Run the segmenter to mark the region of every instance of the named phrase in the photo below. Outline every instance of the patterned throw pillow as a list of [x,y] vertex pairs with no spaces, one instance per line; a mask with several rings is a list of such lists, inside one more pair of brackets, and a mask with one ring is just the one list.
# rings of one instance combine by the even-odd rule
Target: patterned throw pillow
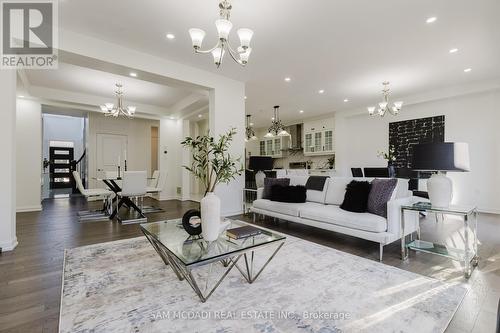
[[268,178],[267,176],[264,180],[264,188],[262,198],[265,199],[271,199],[271,190],[273,185],[289,186],[290,182],[290,178]]
[[372,184],[368,199],[367,211],[373,214],[381,216],[387,218],[387,203],[390,199],[395,188],[397,184],[397,179],[392,178],[390,179],[374,179],[371,184]]

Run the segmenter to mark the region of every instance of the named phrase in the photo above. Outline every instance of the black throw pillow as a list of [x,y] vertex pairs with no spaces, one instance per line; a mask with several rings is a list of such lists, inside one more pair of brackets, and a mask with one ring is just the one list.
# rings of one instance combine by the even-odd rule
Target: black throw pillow
[[273,185],[286,186],[288,186],[290,182],[290,178],[272,178],[266,177],[264,180],[264,188],[262,196],[262,199],[271,199],[271,189]]
[[354,180],[347,185],[344,200],[340,207],[341,209],[352,212],[362,213],[367,211],[368,199],[371,187],[370,183],[366,181],[356,181]]
[[287,186],[273,185],[271,192],[271,201],[285,202],[290,203],[302,203],[306,202],[306,195],[307,191],[305,186]]

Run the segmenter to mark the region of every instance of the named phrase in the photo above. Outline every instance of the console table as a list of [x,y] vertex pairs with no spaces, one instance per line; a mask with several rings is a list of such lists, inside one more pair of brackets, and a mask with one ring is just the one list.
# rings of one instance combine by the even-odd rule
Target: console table
[[[478,245],[477,234],[477,208],[474,206],[452,206],[444,208],[432,206],[430,203],[424,203],[420,202],[415,204],[401,207],[401,251],[403,260],[408,260],[408,249],[439,255],[462,262],[464,266],[464,274],[465,278],[469,278],[473,270],[478,264],[479,259],[477,249]],[[431,213],[455,215],[463,217],[464,229],[464,250],[441,244],[425,241],[418,239],[406,244],[406,238],[404,234],[405,221],[404,216],[404,211],[432,212]],[[470,245],[472,236],[472,247]]]

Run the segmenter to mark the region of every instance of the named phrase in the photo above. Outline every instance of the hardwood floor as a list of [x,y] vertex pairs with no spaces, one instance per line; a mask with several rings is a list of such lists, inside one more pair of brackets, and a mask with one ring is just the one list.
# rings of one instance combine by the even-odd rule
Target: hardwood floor
[[[79,223],[77,217],[77,211],[87,209],[86,201],[78,196],[67,199],[48,199],[43,202],[43,211],[34,213],[17,213],[17,233],[19,244],[15,251],[2,253],[0,257],[0,332],[57,332],[59,313],[63,257],[64,249],[85,245],[134,237],[142,235],[138,225],[122,225],[117,222],[95,222]],[[470,280],[466,282],[470,288],[469,292],[446,332],[493,332],[496,319],[496,308],[500,294],[500,216],[481,214],[479,226],[480,251],[481,261]],[[290,222],[269,219],[258,220],[257,224],[334,248],[377,261],[378,255],[378,244]],[[392,265],[400,268],[447,281],[464,281],[458,264],[447,259],[422,253],[411,253],[409,262],[402,262],[399,257],[399,244],[392,244],[384,248],[384,264]],[[422,238],[457,243],[461,243],[460,222],[449,217],[445,222],[436,223],[433,217],[422,222]],[[163,208],[165,212],[148,214],[148,221],[154,221],[178,217],[187,209],[199,207],[196,202],[167,201],[159,202],[151,200],[153,204]],[[237,217],[251,223],[251,215]],[[92,203],[90,209],[98,208],[98,203]]]

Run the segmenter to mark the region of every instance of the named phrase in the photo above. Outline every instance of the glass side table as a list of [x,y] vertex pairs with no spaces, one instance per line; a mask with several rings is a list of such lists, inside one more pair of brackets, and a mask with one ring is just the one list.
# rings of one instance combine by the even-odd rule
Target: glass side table
[[243,191],[243,210],[244,214],[250,213],[250,209],[253,205],[253,201],[257,199],[257,189],[248,188],[244,188]]
[[[477,248],[478,247],[477,230],[477,208],[474,206],[450,206],[445,208],[437,207],[433,207],[430,203],[424,202],[420,202],[410,205],[401,207],[401,251],[403,260],[408,260],[408,249],[434,254],[446,257],[463,263],[464,267],[464,274],[465,278],[469,278],[473,270],[478,264],[479,260]],[[441,244],[425,241],[418,239],[406,244],[406,238],[404,234],[405,221],[404,216],[404,211],[432,212],[431,213],[455,215],[463,217],[464,229],[464,250]],[[472,248],[471,246],[470,237],[472,237]]]

